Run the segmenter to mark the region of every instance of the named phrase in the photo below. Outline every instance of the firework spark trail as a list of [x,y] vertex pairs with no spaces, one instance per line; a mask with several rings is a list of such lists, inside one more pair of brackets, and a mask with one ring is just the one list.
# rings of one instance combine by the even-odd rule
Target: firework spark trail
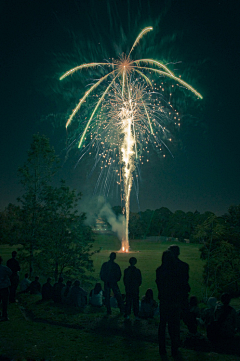
[[[144,59],[132,60],[130,56],[143,36],[152,31],[153,27],[146,27],[140,33],[136,39],[128,55],[123,54],[119,59],[100,63],[93,62],[81,65],[69,70],[61,76],[60,80],[64,79],[78,71],[83,71],[90,68],[99,68],[107,73],[91,84],[70,115],[66,124],[66,128],[70,125],[73,119],[90,96],[98,98],[81,134],[78,147],[81,148],[86,146],[81,157],[82,158],[96,142],[97,146],[95,160],[95,165],[102,160],[102,164],[96,187],[100,184],[103,177],[105,168],[108,167],[107,176],[103,186],[105,190],[109,189],[110,171],[116,172],[120,178],[120,182],[116,182],[121,185],[121,174],[123,179],[126,220],[125,237],[122,241],[122,250],[128,252],[129,248],[128,231],[131,187],[133,183],[133,173],[142,159],[143,141],[145,141],[145,149],[147,149],[148,142],[152,141],[159,150],[163,146],[171,153],[163,138],[167,138],[168,131],[165,125],[168,115],[175,111],[169,101],[165,103],[166,110],[159,100],[163,96],[154,90],[154,83],[151,76],[165,77],[176,82],[179,88],[185,87],[202,100],[202,96],[193,87],[179,78],[162,63],[152,59]],[[117,169],[117,163],[113,157],[119,152],[120,169]],[[94,93],[99,88],[102,92]],[[178,118],[176,113],[174,119]],[[179,123],[179,118],[175,123]]]

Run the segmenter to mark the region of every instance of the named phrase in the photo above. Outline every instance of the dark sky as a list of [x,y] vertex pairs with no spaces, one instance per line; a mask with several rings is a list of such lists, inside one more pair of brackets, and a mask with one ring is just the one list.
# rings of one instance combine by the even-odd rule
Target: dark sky
[[[24,163],[34,133],[47,134],[59,155],[64,159],[66,154],[65,147],[67,136],[64,125],[73,104],[68,104],[66,95],[62,97],[58,87],[58,78],[67,70],[84,62],[101,61],[107,57],[116,56],[116,52],[125,50],[121,42],[131,45],[142,28],[152,25],[154,29],[154,42],[150,51],[155,60],[170,62],[181,62],[174,65],[180,75],[203,95],[201,103],[190,97],[183,107],[179,99],[179,106],[182,117],[182,124],[178,142],[172,150],[174,158],[169,155],[163,161],[152,151],[152,161],[142,167],[138,207],[134,189],[132,193],[131,207],[133,211],[166,207],[173,211],[180,209],[184,211],[212,211],[219,215],[225,214],[231,204],[240,204],[240,155],[239,88],[240,72],[239,23],[240,7],[239,2],[234,0],[220,1],[156,1],[124,0],[114,1],[98,0],[93,1],[68,0],[46,1],[30,0],[20,1],[2,0],[0,6],[1,19],[0,24],[1,50],[0,54],[1,72],[0,90],[1,94],[1,167],[0,182],[1,188],[0,211],[10,202],[14,203],[21,192],[16,170]],[[77,156],[70,154],[65,160],[60,176],[66,179],[69,185],[82,192],[86,201],[93,192],[98,175],[96,170],[92,177],[88,178],[90,163],[85,159],[75,168]],[[109,201],[112,206],[119,204],[119,194],[112,192]]]

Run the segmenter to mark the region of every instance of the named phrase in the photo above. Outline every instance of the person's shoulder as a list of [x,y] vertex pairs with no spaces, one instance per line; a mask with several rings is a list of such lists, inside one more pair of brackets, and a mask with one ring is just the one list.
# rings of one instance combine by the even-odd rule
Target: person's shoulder
[[189,268],[189,267],[188,263],[187,263],[183,261],[178,258],[177,257],[177,261],[180,266],[185,268]]
[[156,273],[160,273],[161,272],[163,268],[161,264],[156,270]]

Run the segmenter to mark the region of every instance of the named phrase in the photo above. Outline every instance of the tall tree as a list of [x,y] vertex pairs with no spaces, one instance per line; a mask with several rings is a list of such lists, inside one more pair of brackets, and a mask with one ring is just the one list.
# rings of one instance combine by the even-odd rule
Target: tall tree
[[93,263],[90,257],[97,251],[92,251],[93,238],[91,228],[83,224],[87,216],[83,213],[79,213],[78,208],[78,204],[81,197],[81,193],[77,194],[75,190],[72,190],[61,180],[61,187],[56,187],[48,186],[44,188],[43,194],[44,206],[41,210],[41,216],[44,222],[41,228],[41,240],[38,251],[36,254],[36,262],[45,275],[50,276],[54,275],[55,280],[64,273],[74,277],[81,277],[82,280],[86,279],[86,271],[93,271]]
[[18,171],[20,179],[20,183],[22,184],[24,191],[23,196],[18,199],[21,204],[24,217],[23,218],[24,223],[23,228],[25,232],[23,242],[25,250],[29,251],[30,275],[33,271],[34,263],[34,251],[38,246],[38,236],[39,225],[41,222],[42,194],[43,189],[52,181],[53,176],[59,167],[58,166],[59,160],[55,153],[54,148],[50,146],[49,139],[43,135],[35,134],[29,150],[27,159],[23,166]]

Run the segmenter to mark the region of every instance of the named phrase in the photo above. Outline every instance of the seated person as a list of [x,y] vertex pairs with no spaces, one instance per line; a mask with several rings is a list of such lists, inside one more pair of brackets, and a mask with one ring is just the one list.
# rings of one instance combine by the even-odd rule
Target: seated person
[[51,277],[47,278],[47,281],[44,285],[43,283],[42,290],[42,300],[45,301],[52,299],[53,290],[53,286],[51,284],[51,278],[49,278]]
[[100,283],[96,283],[95,287],[90,292],[89,299],[89,303],[93,306],[101,307],[103,304],[103,294],[102,287]]
[[87,292],[81,287],[80,286],[80,281],[78,280],[77,279],[74,283],[74,284],[70,291],[69,298],[69,302],[71,306],[83,308],[86,306],[87,302]]
[[153,318],[158,306],[157,302],[153,299],[153,290],[149,288],[146,292],[147,293],[143,296],[140,304],[139,317],[142,318],[146,319],[147,318]]
[[110,304],[111,308],[118,308],[118,303],[116,297],[113,295],[111,295],[110,298]]
[[61,292],[63,288],[66,285],[63,282],[63,277],[60,276],[58,280],[59,281],[55,283],[53,287],[53,297],[52,297],[54,302],[57,303],[61,303],[62,301],[61,296]]
[[234,308],[229,305],[231,298],[230,294],[224,293],[221,297],[222,304],[217,304],[214,314],[214,321],[210,323],[207,329],[207,336],[210,341],[219,341],[234,338],[236,332],[237,322],[237,314]]
[[191,296],[189,300],[189,317],[188,328],[190,333],[195,335],[196,333],[197,335],[198,320],[200,316],[200,311],[198,305],[198,301],[196,296]]
[[68,304],[70,303],[69,298],[71,288],[72,284],[72,281],[68,280],[66,284],[67,285],[63,287],[61,293],[61,299],[63,304]]
[[214,297],[209,297],[208,302],[207,300],[207,305],[208,307],[202,310],[201,315],[201,319],[206,326],[208,326],[214,319],[214,314],[215,308],[217,304],[217,299]]
[[31,283],[30,278],[29,280],[29,275],[30,274],[26,273],[24,279],[21,281],[20,286],[20,292],[27,292],[29,287]]
[[29,287],[30,293],[31,294],[41,294],[41,285],[39,281],[39,277],[37,276],[36,276],[34,281],[32,281]]

